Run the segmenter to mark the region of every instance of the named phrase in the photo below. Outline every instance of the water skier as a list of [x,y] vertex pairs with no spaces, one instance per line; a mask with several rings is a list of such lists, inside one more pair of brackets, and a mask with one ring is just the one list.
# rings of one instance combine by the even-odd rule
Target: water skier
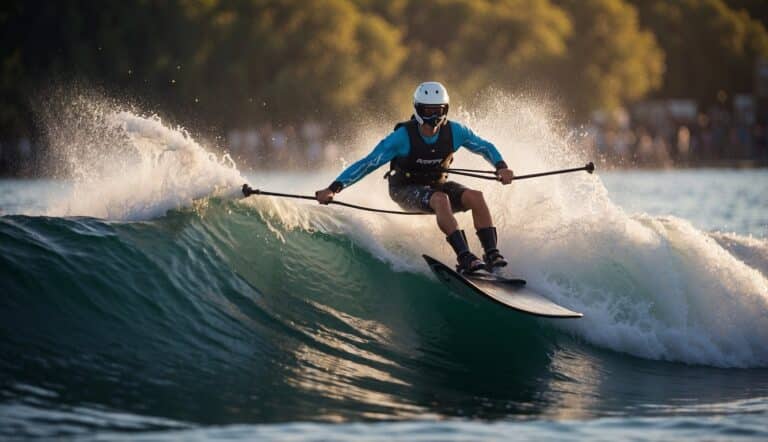
[[[439,82],[424,82],[416,88],[413,99],[414,113],[410,120],[398,123],[393,131],[376,146],[372,152],[343,171],[330,186],[316,192],[316,198],[322,204],[328,204],[335,194],[355,183],[384,164],[390,161],[390,170],[387,174],[390,196],[402,209],[435,213],[438,225],[458,257],[457,271],[471,273],[484,268],[490,270],[508,265],[506,261],[497,248],[497,233],[488,207],[481,191],[470,189],[456,182],[448,181],[446,171],[453,160],[453,154],[461,147],[465,147],[474,153],[481,155],[495,167],[498,178],[505,186],[513,181],[514,175],[492,143],[481,138],[464,125],[447,119],[449,96],[445,87]],[[484,249],[483,261],[470,251],[464,231],[460,229],[453,213],[471,210],[477,235]]]

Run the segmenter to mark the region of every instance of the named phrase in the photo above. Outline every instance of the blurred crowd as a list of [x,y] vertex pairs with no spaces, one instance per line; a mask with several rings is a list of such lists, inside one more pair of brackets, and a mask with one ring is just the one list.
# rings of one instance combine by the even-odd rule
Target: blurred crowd
[[759,123],[755,117],[754,106],[750,97],[736,97],[732,110],[724,106],[714,106],[701,113],[693,101],[685,100],[648,101],[637,104],[629,111],[621,109],[610,114],[596,112],[586,132],[586,144],[604,164],[620,167],[768,167],[768,138],[765,124]]
[[[641,102],[629,108],[610,112],[595,112],[580,139],[592,158],[606,166],[619,168],[716,167],[768,167],[768,129],[755,118],[754,105],[747,99],[735,99],[733,109],[715,105],[704,112],[699,111],[692,100],[666,100]],[[322,167],[338,163],[341,148],[328,137],[328,125],[317,121],[308,121],[299,125],[274,126],[268,123],[228,130],[223,148],[235,161],[241,170],[298,170]],[[35,167],[40,145],[31,141],[27,136],[12,142],[0,143],[0,175],[29,176],[37,173]]]
[[[229,154],[241,170],[264,170],[269,169],[292,170],[322,167],[338,160],[339,156],[339,146],[327,137],[327,125],[314,121],[309,121],[297,126],[288,125],[277,127],[267,123],[239,129],[231,129],[226,133],[225,142],[220,148],[224,152]],[[0,176],[28,177],[42,174],[40,161],[44,153],[45,142],[35,140],[30,137],[24,136],[17,139],[4,142],[0,140]]]
[[314,168],[324,166],[338,159],[339,151],[338,146],[327,139],[327,126],[316,121],[308,121],[298,126],[289,125],[281,127],[274,127],[268,123],[242,129],[231,129],[227,135],[227,147],[230,154],[241,169],[250,170],[280,169],[285,170]]
[[[594,158],[606,165],[619,168],[716,167],[768,167],[768,132],[765,125],[757,122],[755,106],[751,96],[736,96],[733,101],[733,108],[714,106],[701,112],[693,100],[661,100],[640,102],[627,109],[622,109],[612,112],[595,112],[584,134],[583,142]],[[311,120],[298,127],[290,126],[275,128],[268,124],[246,129],[231,130],[227,137],[229,151],[242,167],[248,169],[299,169],[324,166],[336,162],[339,154],[339,146],[327,140],[325,125]]]

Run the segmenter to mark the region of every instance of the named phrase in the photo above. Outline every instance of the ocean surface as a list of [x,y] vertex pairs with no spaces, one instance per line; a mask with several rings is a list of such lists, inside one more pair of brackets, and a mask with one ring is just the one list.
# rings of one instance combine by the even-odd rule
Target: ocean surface
[[[451,293],[430,274],[421,253],[451,261],[451,252],[431,217],[383,215],[272,197],[237,197],[242,182],[267,190],[308,194],[326,185],[343,165],[365,153],[380,134],[363,134],[336,169],[313,172],[239,172],[235,160],[213,154],[190,135],[155,118],[115,111],[93,124],[98,131],[74,127],[60,145],[61,178],[0,182],[0,439],[151,440],[435,440],[761,440],[768,440],[768,170],[704,170],[613,172],[579,173],[516,182],[509,186],[459,179],[484,191],[499,230],[501,250],[510,259],[510,273],[526,276],[530,287],[585,316],[581,319],[541,320]],[[468,119],[479,132],[510,143],[497,142],[517,174],[584,165],[590,158],[553,142],[555,132],[535,115],[501,127],[494,120]],[[379,171],[337,196],[337,200],[393,209]],[[483,161],[461,152],[456,161],[466,167],[483,167]],[[457,216],[478,250],[468,214]]]

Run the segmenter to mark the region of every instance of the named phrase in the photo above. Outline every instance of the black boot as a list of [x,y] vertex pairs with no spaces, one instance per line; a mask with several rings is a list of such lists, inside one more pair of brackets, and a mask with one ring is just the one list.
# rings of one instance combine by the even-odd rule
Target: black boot
[[495,268],[503,267],[507,265],[507,260],[502,256],[497,248],[497,232],[495,227],[488,227],[477,230],[477,234],[483,247],[484,251],[483,259],[488,270],[491,271]]
[[457,230],[446,237],[447,242],[451,245],[457,256],[458,264],[456,268],[458,273],[472,273],[485,267],[484,263],[475,255],[469,251],[469,249],[464,231],[462,230]]

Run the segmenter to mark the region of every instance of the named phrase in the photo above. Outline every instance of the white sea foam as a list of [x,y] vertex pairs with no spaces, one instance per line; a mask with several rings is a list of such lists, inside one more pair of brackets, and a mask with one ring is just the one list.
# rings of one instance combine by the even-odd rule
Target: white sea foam
[[47,214],[53,216],[89,216],[113,220],[144,220],[163,215],[170,209],[192,206],[194,199],[215,195],[235,194],[244,180],[228,156],[218,156],[209,152],[181,128],[172,128],[156,116],[146,117],[94,100],[82,99],[62,114],[55,116],[49,135],[54,166],[63,171],[60,175],[72,182],[71,192],[51,205]]
[[[594,345],[646,358],[725,367],[768,366],[768,281],[765,274],[767,240],[703,232],[684,219],[627,213],[612,202],[598,174],[577,173],[517,182],[504,188],[497,183],[456,178],[483,191],[492,208],[500,235],[500,247],[509,258],[513,272],[526,276],[530,285],[557,301],[585,314],[583,320],[551,322],[555,326],[571,332]],[[399,217],[265,200],[253,202],[281,216],[286,226],[315,228],[334,233],[345,233],[398,270],[427,271],[420,256],[424,252],[450,261],[452,254],[431,217]],[[489,103],[488,118],[460,112],[458,118],[495,143],[518,174],[583,165],[589,160],[552,123],[551,115],[534,103],[507,99]],[[381,207],[396,208],[386,197],[386,184],[377,172],[339,195],[339,199]],[[348,155],[350,161],[365,154],[388,129],[380,128],[361,135],[356,152]],[[294,189],[310,192],[325,185],[333,176],[305,176],[294,181]],[[456,166],[488,168],[483,160],[463,151],[457,157]],[[457,216],[475,250],[479,250],[468,213]]]
[[[508,256],[513,272],[526,276],[531,287],[586,315],[582,320],[552,322],[595,345],[646,358],[725,367],[768,366],[768,287],[765,239],[703,232],[684,219],[627,213],[611,201],[598,175],[579,173],[516,182],[511,186],[471,179],[457,179],[484,192],[494,214],[502,251]],[[212,155],[182,130],[170,128],[157,117],[146,118],[130,112],[101,107],[88,131],[78,127],[73,136],[60,136],[58,147],[76,183],[71,197],[50,209],[51,215],[82,215],[121,220],[149,219],[176,207],[191,206],[194,199],[219,192],[235,193],[243,180],[235,166]],[[249,202],[288,228],[316,229],[348,236],[399,271],[428,272],[420,257],[423,252],[450,261],[452,254],[431,216],[390,216],[268,198],[251,198]],[[501,99],[489,103],[481,116],[459,110],[452,114],[495,143],[518,174],[583,165],[590,159],[565,136],[545,109],[530,100]],[[379,170],[337,197],[341,200],[397,210],[387,196],[386,184]],[[293,175],[288,191],[308,194],[328,184],[340,167],[336,171]],[[380,127],[368,130],[350,143],[357,147],[346,155],[347,163],[365,154],[390,128]],[[482,159],[462,150],[457,156],[456,166],[488,168]],[[459,222],[467,230],[472,248],[479,250],[469,214],[459,214]],[[266,190],[287,190],[261,174]]]

